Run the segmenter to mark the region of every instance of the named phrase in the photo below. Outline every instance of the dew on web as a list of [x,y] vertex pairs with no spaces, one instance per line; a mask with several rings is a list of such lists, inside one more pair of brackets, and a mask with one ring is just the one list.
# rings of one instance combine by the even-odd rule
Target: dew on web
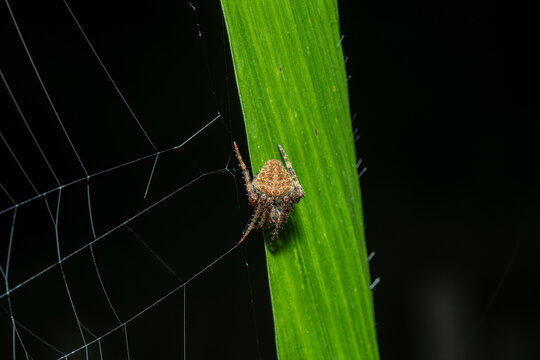
[[[189,346],[204,341],[201,333],[213,334],[228,326],[218,323],[220,318],[231,321],[227,306],[238,302],[238,289],[244,287],[236,313],[250,314],[238,334],[228,338],[212,337],[215,344],[231,343],[231,337],[249,351],[261,353],[257,329],[252,280],[247,268],[248,254],[235,255],[237,239],[242,230],[237,173],[232,155],[232,133],[231,120],[225,121],[214,79],[218,71],[209,54],[211,50],[197,3],[188,3],[174,10],[161,3],[154,8],[115,8],[107,4],[80,5],[64,0],[52,5],[32,4],[32,8],[6,0],[2,28],[9,54],[0,65],[2,124],[0,128],[2,167],[0,182],[0,272],[4,281],[0,289],[0,359],[186,358],[209,350]],[[140,27],[140,19],[154,16],[169,27],[155,32]],[[229,302],[212,303],[214,317],[208,319],[204,307],[211,298],[221,298],[232,297]],[[131,61],[139,49],[147,52],[139,62]],[[164,72],[162,61],[177,65]],[[238,285],[235,279],[247,275],[248,279]],[[130,21],[118,23],[119,13]]]

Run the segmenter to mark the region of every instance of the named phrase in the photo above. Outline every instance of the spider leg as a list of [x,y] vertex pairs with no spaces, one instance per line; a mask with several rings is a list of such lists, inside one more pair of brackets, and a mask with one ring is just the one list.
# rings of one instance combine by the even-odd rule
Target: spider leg
[[249,225],[246,231],[238,243],[238,244],[242,243],[247,236],[254,227],[257,221],[261,215],[263,207],[261,203],[260,204],[260,205],[256,207],[255,214],[254,214],[250,224]]
[[282,227],[283,227],[288,219],[290,213],[292,209],[292,207],[294,203],[294,199],[293,198],[289,198],[287,202],[288,203],[286,207],[285,206],[277,222],[276,223],[272,233],[271,239],[268,245],[270,247],[277,236]]
[[264,226],[267,221],[270,214],[269,210],[272,204],[272,199],[268,198],[265,200],[261,198],[261,207],[263,207],[262,212],[261,210],[261,215],[258,225],[257,223],[257,228],[261,228]]
[[242,170],[246,188],[248,193],[250,203],[253,207],[254,199],[254,191],[250,176],[242,157],[236,143],[237,142],[233,142],[236,154],[238,160]]
[[304,193],[303,189],[298,180],[290,162],[287,155],[284,150],[280,144],[278,144],[278,147],[285,161],[286,165],[293,180],[296,190],[297,190],[299,199],[304,197]]

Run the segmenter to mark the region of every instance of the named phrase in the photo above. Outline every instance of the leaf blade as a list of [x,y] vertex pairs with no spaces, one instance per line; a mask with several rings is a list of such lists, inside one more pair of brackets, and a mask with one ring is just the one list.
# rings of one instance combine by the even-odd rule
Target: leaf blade
[[278,142],[283,146],[307,195],[295,208],[287,226],[282,230],[277,252],[266,251],[278,352],[281,359],[378,359],[368,264],[364,238],[360,188],[357,180],[355,147],[350,120],[346,75],[341,46],[336,2],[330,0],[287,2],[272,0],[249,2],[222,1],[249,144],[253,172],[259,170],[268,159],[280,157],[277,147]]

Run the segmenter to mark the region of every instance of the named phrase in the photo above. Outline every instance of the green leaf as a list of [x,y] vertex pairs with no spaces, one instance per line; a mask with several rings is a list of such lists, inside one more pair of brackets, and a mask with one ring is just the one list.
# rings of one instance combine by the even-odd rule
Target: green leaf
[[266,251],[278,354],[281,359],[378,359],[370,276],[364,239],[361,196],[356,166],[356,156],[350,116],[346,74],[341,46],[337,2],[329,0],[306,0],[302,1],[260,0],[255,1],[221,0],[232,52],[234,66],[247,132],[253,172],[258,172],[269,158],[281,159],[277,144],[283,146],[305,191],[305,197],[294,208],[289,222],[281,232],[275,246]]

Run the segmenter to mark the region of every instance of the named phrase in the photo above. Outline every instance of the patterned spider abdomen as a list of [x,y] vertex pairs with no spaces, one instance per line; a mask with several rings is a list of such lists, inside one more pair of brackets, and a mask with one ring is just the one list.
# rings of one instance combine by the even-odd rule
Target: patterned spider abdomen
[[257,177],[253,182],[253,185],[262,193],[272,197],[279,197],[294,190],[294,184],[289,175],[286,169],[280,161],[275,159],[272,159],[267,162],[261,170]]

